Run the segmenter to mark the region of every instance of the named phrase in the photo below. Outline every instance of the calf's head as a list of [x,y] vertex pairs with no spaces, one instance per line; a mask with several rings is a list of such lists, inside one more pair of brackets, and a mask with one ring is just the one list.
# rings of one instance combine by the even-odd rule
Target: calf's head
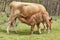
[[52,17],[50,17],[49,20],[50,26],[52,22]]
[[51,29],[52,19],[52,17],[49,17],[47,24],[46,22],[48,29],[48,30]]

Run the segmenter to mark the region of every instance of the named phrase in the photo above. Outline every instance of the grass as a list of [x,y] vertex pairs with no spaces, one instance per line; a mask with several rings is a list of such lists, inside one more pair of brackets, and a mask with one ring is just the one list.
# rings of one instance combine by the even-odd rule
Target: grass
[[[60,40],[60,18],[55,16],[56,17],[52,17],[58,20],[57,21],[53,21],[52,25],[52,29],[50,33],[44,32],[43,31],[43,25],[42,24],[40,25],[42,30],[42,34],[38,34],[37,31],[36,25],[34,29],[34,34],[30,35],[29,34],[30,30],[30,26],[27,25],[18,21],[17,22],[18,26],[16,27],[17,29],[17,33],[18,31],[17,35],[16,32],[15,34],[12,27],[10,30],[10,34],[7,34],[6,31],[7,23],[1,24],[0,27],[0,40]],[[7,20],[7,17],[5,15],[1,15],[0,17],[0,21]],[[1,17],[2,16],[4,17]]]

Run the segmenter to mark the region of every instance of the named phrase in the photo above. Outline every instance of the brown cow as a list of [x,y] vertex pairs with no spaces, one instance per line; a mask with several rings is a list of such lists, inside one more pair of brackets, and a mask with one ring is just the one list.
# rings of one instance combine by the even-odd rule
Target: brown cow
[[[39,25],[40,23],[44,23],[43,24],[45,28],[44,32],[45,30],[46,32],[46,24],[48,28],[48,32],[50,32],[50,27],[48,27],[48,24],[46,20],[50,20],[49,21],[49,23],[51,27],[51,22],[52,18],[48,19],[45,19],[45,15],[44,17],[45,14],[39,13],[38,13],[33,15],[29,18],[23,18],[22,16],[18,16],[18,19],[23,23],[25,23],[31,26],[31,34],[33,34],[33,30],[36,23],[38,30],[38,32],[41,33],[41,31]],[[46,16],[47,16],[48,15],[46,15]],[[27,21],[28,21],[28,22],[27,23]]]
[[[50,18],[48,13],[43,5],[39,4],[31,3],[17,2],[14,1],[10,3],[11,14],[9,20],[7,29],[7,33],[9,33],[9,29],[11,25],[14,25],[14,23],[15,19],[18,18],[21,22],[31,25],[31,33],[33,33],[33,29],[35,24],[37,24],[37,25],[39,29],[39,26],[40,22],[45,23],[47,25],[48,29],[48,34],[50,31],[51,25],[50,20],[51,22],[51,18]],[[16,32],[15,26],[14,26],[15,32]],[[27,23],[27,21],[28,21],[28,22]],[[38,24],[38,22],[39,22],[39,23]],[[41,33],[41,32],[40,31],[40,33]]]

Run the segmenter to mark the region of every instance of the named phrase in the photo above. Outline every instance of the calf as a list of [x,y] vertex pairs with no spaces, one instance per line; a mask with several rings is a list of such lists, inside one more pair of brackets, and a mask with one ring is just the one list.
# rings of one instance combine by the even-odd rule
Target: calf
[[[38,31],[39,33],[41,33],[41,31],[39,25],[40,25],[40,23],[43,23],[44,26],[44,31],[46,31],[46,24],[48,28],[48,33],[50,32],[51,25],[49,26],[49,24],[48,23],[47,20],[49,21],[50,24],[51,24],[51,20],[52,20],[52,18],[49,19],[46,19],[47,16],[47,14],[45,18],[44,14],[41,13],[38,13],[31,16],[30,18],[25,18],[21,16],[18,16],[18,18],[22,23],[25,23],[31,26],[31,34],[33,34],[34,26],[37,25]],[[49,27],[48,26],[49,26]]]

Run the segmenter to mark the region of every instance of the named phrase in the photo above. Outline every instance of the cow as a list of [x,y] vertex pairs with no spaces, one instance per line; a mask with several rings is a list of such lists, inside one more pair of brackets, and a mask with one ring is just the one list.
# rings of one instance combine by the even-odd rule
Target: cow
[[[52,17],[51,19],[50,17],[44,6],[40,4],[31,3],[19,2],[14,1],[10,3],[10,9],[11,13],[9,19],[7,30],[7,33],[9,33],[9,29],[11,25],[12,26],[13,24],[15,32],[17,32],[15,27],[14,24],[17,17],[21,22],[22,22],[27,24],[31,26],[31,34],[33,34],[33,29],[35,24],[36,24],[38,28],[39,33],[41,33],[41,31],[39,31],[40,30],[39,27],[40,22],[42,22],[44,24],[44,28],[46,25],[48,29],[48,34],[50,32],[51,26],[51,21]],[[28,22],[27,23],[27,21],[28,21]]]

